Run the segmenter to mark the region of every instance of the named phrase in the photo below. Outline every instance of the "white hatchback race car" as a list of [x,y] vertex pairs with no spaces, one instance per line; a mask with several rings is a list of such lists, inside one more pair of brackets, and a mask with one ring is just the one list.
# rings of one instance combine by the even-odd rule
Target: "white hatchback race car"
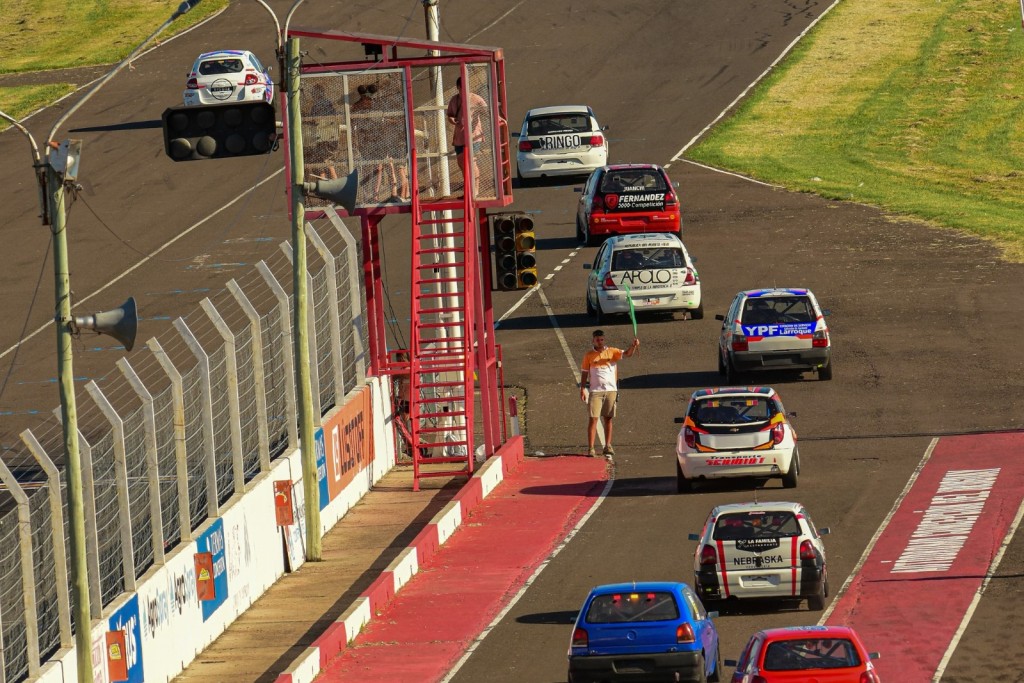
[[643,233],[608,238],[599,249],[592,264],[583,265],[591,271],[587,280],[586,307],[588,314],[597,316],[599,325],[607,314],[628,314],[631,308],[635,311],[687,311],[692,319],[702,319],[704,312],[699,275],[682,241],[674,233]]
[[689,538],[698,542],[694,557],[695,590],[706,605],[722,600],[754,598],[806,599],[811,610],[823,610],[829,591],[825,549],[821,536],[829,533],[829,528],[817,529],[803,505],[793,502],[749,502],[723,505],[714,508],[707,519],[700,535],[690,533]]
[[274,85],[268,70],[251,51],[225,50],[203,53],[196,59],[187,77],[186,87],[183,94],[184,105],[190,106],[251,101],[264,101],[271,104],[274,94]]
[[800,464],[796,433],[787,418],[787,414],[776,391],[770,387],[721,387],[699,389],[692,394],[683,417],[675,420],[682,425],[677,438],[677,492],[682,493],[691,491],[696,480],[738,477],[781,478],[784,488],[797,487]]
[[598,123],[591,108],[583,105],[567,105],[536,108],[527,112],[520,134],[517,155],[517,173],[520,180],[545,177],[586,175],[606,164],[608,156],[608,142],[602,127]]

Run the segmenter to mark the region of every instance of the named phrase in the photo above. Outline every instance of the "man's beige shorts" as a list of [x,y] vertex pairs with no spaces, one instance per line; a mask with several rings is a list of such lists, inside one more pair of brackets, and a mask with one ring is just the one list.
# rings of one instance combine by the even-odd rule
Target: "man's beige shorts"
[[588,401],[589,413],[591,418],[615,418],[617,391],[600,391],[598,392],[590,392]]

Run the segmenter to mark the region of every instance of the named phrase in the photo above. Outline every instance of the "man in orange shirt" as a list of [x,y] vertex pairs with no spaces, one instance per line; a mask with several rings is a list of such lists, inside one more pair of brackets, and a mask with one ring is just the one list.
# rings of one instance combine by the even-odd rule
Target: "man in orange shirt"
[[595,329],[592,336],[593,349],[586,353],[581,366],[580,391],[581,400],[588,404],[589,412],[588,435],[589,456],[596,456],[595,443],[597,424],[599,418],[603,420],[605,446],[603,451],[605,455],[615,455],[612,443],[612,421],[615,415],[617,396],[617,362],[624,357],[631,357],[639,346],[639,339],[635,338],[629,348],[624,351],[620,349],[606,346],[604,342],[604,331]]

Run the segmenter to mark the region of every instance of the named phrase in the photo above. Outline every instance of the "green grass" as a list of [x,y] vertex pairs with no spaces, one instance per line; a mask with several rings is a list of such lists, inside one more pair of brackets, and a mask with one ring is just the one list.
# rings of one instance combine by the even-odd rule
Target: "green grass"
[[963,230],[998,243],[1010,259],[1024,260],[1024,81],[1024,34],[1017,4],[975,0],[846,0],[839,4],[739,108],[686,155],[689,159],[742,173],[758,179],[835,199],[873,204],[899,215],[919,218],[933,224]]

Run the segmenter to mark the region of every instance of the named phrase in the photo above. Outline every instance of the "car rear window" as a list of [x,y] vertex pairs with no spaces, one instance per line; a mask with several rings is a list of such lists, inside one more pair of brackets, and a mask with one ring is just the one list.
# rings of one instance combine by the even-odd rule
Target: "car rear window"
[[668,191],[668,186],[664,176],[656,169],[623,169],[621,170],[610,170],[601,178],[600,193],[614,193],[618,194],[664,192]]
[[244,67],[241,59],[235,58],[227,58],[223,59],[216,59],[203,61],[200,65],[199,72],[202,75],[213,75],[235,73],[242,72]]
[[589,607],[586,618],[587,623],[647,622],[679,619],[680,613],[673,594],[669,592],[638,592],[634,593],[620,593],[595,596]]
[[799,522],[794,514],[790,511],[763,511],[728,513],[720,515],[716,521],[713,536],[714,540],[729,541],[736,541],[754,539],[766,539],[789,538],[799,536],[801,532]]
[[690,417],[698,426],[717,425],[747,425],[753,423],[764,423],[771,419],[778,411],[773,401],[767,397],[755,396],[739,396],[737,397],[709,398],[695,402],[690,409]]
[[849,639],[809,638],[807,639],[775,641],[769,644],[765,652],[763,669],[767,671],[777,671],[846,668],[860,666],[862,662],[855,646]]
[[686,262],[682,249],[675,247],[662,247],[660,248],[632,248],[616,250],[612,256],[612,271],[678,268],[686,267]]
[[562,114],[532,117],[527,124],[527,131],[530,136],[550,135],[564,133],[584,133],[591,132],[590,117],[585,114],[570,115]]
[[744,303],[741,318],[742,325],[759,325],[814,322],[816,318],[813,307],[808,297],[800,296],[780,296],[778,297],[767,297],[749,298]]

